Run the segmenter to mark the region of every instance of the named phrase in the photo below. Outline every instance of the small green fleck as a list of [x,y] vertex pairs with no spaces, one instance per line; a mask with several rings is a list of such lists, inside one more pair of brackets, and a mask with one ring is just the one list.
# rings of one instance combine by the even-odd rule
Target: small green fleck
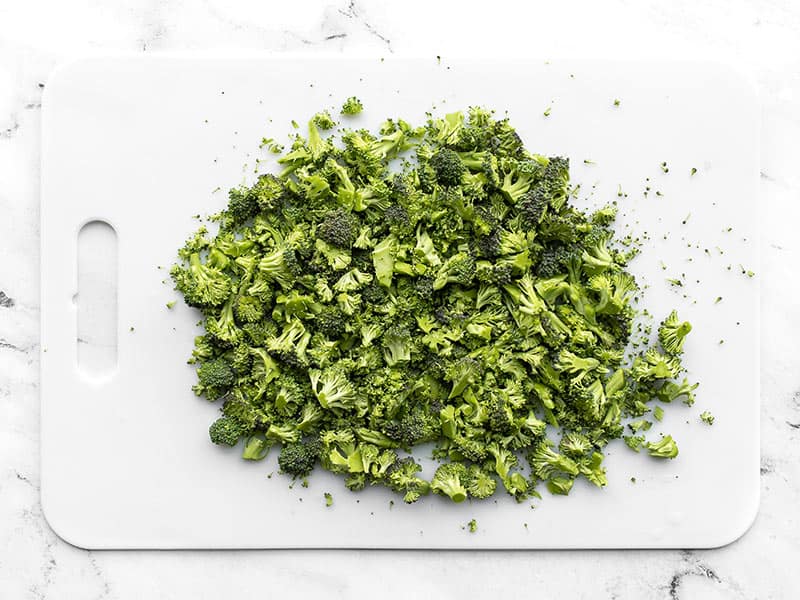
[[129,330],[130,332],[134,332],[135,330],[133,326],[131,326]]
[[665,173],[669,173],[669,169],[666,162],[662,162],[660,166],[662,171]]
[[543,114],[546,117],[550,116],[551,112],[551,107],[548,106],[544,111]]
[[592,160],[588,159],[584,159],[583,162],[584,164],[588,165],[592,165],[596,164],[596,162]]
[[301,483],[301,487],[306,488],[310,487],[309,486],[309,483],[307,478],[303,478],[302,482]]
[[291,124],[294,129],[299,129],[299,125],[295,120],[291,120]]
[[621,99],[614,99],[613,104],[616,107],[620,106],[621,101],[619,100]]
[[475,533],[477,530],[477,522],[474,518],[468,522],[468,526],[470,533]]
[[691,216],[691,213],[688,213],[684,219],[682,220],[682,224],[685,225],[686,225],[689,220]]
[[715,299],[714,304],[718,304],[724,299],[720,296]]
[[714,424],[715,417],[707,410],[700,414],[700,419],[708,425],[710,426]]
[[665,281],[669,282],[672,285],[677,287],[681,287],[683,286],[683,282],[679,279],[673,278],[669,278]]
[[718,345],[723,345],[724,343],[724,339],[720,339],[718,343]]
[[631,477],[630,479],[631,483],[635,484],[637,481],[635,477]]
[[653,411],[654,417],[657,421],[662,421],[664,413],[664,409],[660,406],[656,406]]
[[166,307],[169,309],[171,309],[175,306],[176,302],[177,301],[171,301],[166,303]]
[[325,503],[326,507],[331,507],[333,504],[333,497],[330,493],[326,492],[324,493]]
[[694,167],[692,167],[690,172],[690,176],[694,176],[697,172],[697,169]]

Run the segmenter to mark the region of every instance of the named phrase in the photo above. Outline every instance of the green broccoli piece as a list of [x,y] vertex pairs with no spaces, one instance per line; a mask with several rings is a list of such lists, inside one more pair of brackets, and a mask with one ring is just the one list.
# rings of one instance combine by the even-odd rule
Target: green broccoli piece
[[678,446],[670,435],[665,435],[657,442],[648,442],[643,445],[648,449],[650,456],[673,459],[678,456]]
[[281,471],[295,477],[305,477],[311,473],[320,454],[321,449],[321,445],[317,439],[312,441],[300,441],[286,444],[282,448],[278,460],[278,464]]
[[673,356],[680,355],[683,351],[683,344],[686,336],[691,332],[692,328],[691,324],[687,321],[681,322],[678,316],[677,311],[673,310],[670,314],[661,324],[658,330],[658,337],[661,345],[665,352]]
[[362,112],[363,106],[360,100],[356,96],[351,96],[345,100],[341,108],[341,114],[345,115],[350,116],[356,115]]
[[247,429],[239,420],[226,416],[222,416],[211,424],[209,431],[209,437],[214,444],[234,447],[238,443],[239,439],[247,434]]
[[444,186],[455,186],[459,184],[465,171],[465,167],[457,153],[446,148],[442,148],[433,155],[430,160],[430,164],[436,174],[437,181]]
[[461,463],[445,463],[438,467],[431,482],[431,490],[435,493],[447,496],[454,502],[463,502],[467,497],[467,491],[462,482],[468,480],[468,472],[466,467]]
[[336,209],[326,214],[323,220],[319,225],[317,230],[320,237],[327,243],[340,248],[349,248],[355,241],[358,234],[358,220],[353,214],[341,209]]

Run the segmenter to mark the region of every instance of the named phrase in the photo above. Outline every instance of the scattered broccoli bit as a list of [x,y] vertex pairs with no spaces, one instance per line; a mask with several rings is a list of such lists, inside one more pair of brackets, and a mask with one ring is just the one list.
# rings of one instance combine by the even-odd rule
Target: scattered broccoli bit
[[478,524],[477,526],[477,521],[473,518],[467,523],[467,527],[470,533],[475,533],[477,530]]
[[331,507],[333,504],[333,497],[331,493],[325,492],[324,495],[325,503],[326,507]]
[[[625,267],[632,254],[614,240],[615,205],[588,214],[574,206],[568,159],[531,153],[508,120],[479,107],[430,118],[420,128],[399,119],[385,121],[377,132],[333,128],[329,113],[317,113],[278,159],[279,175],[260,175],[253,184],[230,191],[228,207],[212,219],[219,227],[214,236],[203,227],[184,244],[170,275],[188,305],[202,312],[204,333],[198,336],[189,362],[197,366],[196,394],[221,404],[221,414],[208,430],[212,442],[225,446],[243,445],[242,458],[259,461],[276,445],[280,472],[304,482],[317,466],[341,476],[350,491],[383,484],[410,504],[431,493],[452,502],[485,499],[503,491],[519,501],[540,497],[537,486],[565,496],[579,477],[605,487],[604,447],[617,438],[656,457],[675,458],[678,449],[671,437],[649,439],[649,412],[660,420],[664,410],[651,402],[693,404],[696,385],[679,381],[684,340],[692,327],[673,312],[659,325],[656,346],[648,347],[634,327],[639,286]],[[424,477],[414,449],[429,443],[439,464],[432,476]],[[361,102],[351,97],[341,111],[345,114],[359,112]]]
[[176,301],[170,301],[166,303],[166,308],[171,310],[175,305],[176,303]]
[[621,100],[619,99],[614,99],[613,104],[616,107],[620,106],[621,102]]
[[341,115],[350,115],[348,116],[356,115],[362,112],[363,106],[360,100],[357,97],[353,96],[345,100],[346,101],[342,104],[341,111]]
[[715,418],[713,414],[712,414],[707,410],[700,414],[700,419],[704,422],[709,425],[713,425]]

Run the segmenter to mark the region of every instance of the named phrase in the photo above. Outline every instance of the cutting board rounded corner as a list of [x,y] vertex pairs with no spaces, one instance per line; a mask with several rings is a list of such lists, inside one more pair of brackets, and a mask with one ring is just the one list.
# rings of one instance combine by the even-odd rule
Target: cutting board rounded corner
[[42,481],[40,502],[42,514],[46,523],[53,532],[62,540],[72,546],[80,549],[89,550],[97,548],[97,546],[92,544],[90,540],[84,537],[85,533],[85,529],[76,518],[76,513],[69,511],[62,513],[59,507],[58,503],[52,504],[50,500],[50,494],[46,493],[46,488],[45,479],[43,476]]
[[711,539],[709,543],[702,546],[705,549],[716,549],[725,547],[735,543],[743,537],[754,525],[759,512],[761,497],[760,486],[756,486],[752,493],[744,498],[744,502],[737,516],[736,520],[731,522],[721,533]]

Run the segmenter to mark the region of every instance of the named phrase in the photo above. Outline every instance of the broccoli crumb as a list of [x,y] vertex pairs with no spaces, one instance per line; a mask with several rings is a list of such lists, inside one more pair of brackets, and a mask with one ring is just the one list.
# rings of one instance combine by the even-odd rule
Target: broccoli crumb
[[331,507],[333,504],[333,497],[331,493],[326,492],[324,493],[325,505],[327,507]]
[[694,176],[698,171],[695,167],[692,167],[690,171],[690,176]]
[[660,165],[660,167],[663,173],[668,173],[669,171],[669,169],[667,165],[667,162],[662,162]]
[[619,107],[621,103],[620,99],[614,99],[613,102],[613,106],[618,107]]
[[715,417],[707,410],[700,414],[700,419],[705,423],[710,426],[714,424]]
[[477,526],[477,522],[474,518],[469,521],[467,525],[470,533],[475,533],[477,530],[478,524]]
[[630,477],[630,480],[632,484],[635,484],[637,481],[636,477],[632,477],[634,476]]
[[552,107],[548,106],[543,112],[543,116],[547,117],[550,116]]
[[177,301],[169,301],[165,305],[167,309],[171,309],[175,306],[176,302]]

